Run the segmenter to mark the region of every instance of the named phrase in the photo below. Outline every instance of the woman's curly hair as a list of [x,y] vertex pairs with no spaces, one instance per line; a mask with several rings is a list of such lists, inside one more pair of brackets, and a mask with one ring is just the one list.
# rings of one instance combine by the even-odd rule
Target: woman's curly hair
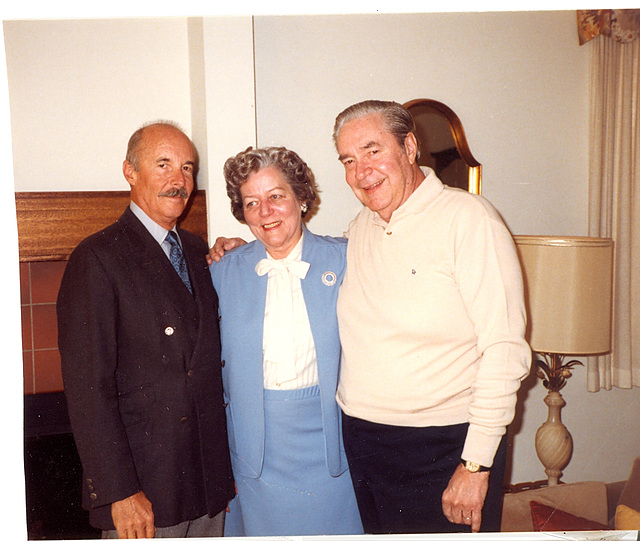
[[275,147],[257,148],[249,147],[226,161],[223,170],[226,183],[226,190],[231,202],[231,211],[235,218],[245,224],[243,203],[240,188],[248,179],[251,174],[268,167],[275,166],[282,172],[285,179],[291,188],[297,200],[303,205],[302,215],[303,219],[312,209],[317,196],[317,189],[312,171],[297,153],[284,147]]

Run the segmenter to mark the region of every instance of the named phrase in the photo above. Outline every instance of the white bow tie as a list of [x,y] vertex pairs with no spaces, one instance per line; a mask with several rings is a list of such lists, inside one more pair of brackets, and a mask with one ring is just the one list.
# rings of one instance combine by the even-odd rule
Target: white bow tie
[[287,271],[301,279],[305,278],[310,266],[309,262],[301,261],[292,261],[276,260],[265,258],[258,262],[255,268],[256,273],[260,276],[263,276],[272,270],[281,271]]
[[275,364],[276,383],[279,385],[297,378],[296,363],[293,340],[290,333],[294,327],[293,315],[293,289],[295,277],[304,279],[310,266],[309,262],[276,260],[266,258],[259,261],[254,269],[259,276],[269,273],[269,289],[267,296],[269,303],[268,309],[271,315],[270,320],[271,324],[268,330],[271,347],[269,351],[270,361]]

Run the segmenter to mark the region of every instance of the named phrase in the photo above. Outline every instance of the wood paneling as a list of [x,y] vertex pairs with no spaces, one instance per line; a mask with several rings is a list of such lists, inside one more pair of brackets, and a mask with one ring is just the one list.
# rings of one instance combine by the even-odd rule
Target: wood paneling
[[[20,261],[33,261],[66,260],[79,242],[89,235],[102,229],[118,219],[130,201],[130,191],[113,191],[111,192],[26,192],[16,193],[16,202]],[[199,190],[192,196],[186,211],[180,221],[181,226],[207,240],[206,209],[206,198],[204,190]]]

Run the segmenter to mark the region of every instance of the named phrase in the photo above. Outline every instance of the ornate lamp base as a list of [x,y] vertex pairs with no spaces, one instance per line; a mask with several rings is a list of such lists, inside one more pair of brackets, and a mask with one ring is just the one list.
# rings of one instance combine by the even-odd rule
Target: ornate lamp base
[[568,430],[561,422],[561,409],[566,403],[559,392],[550,390],[544,400],[548,407],[548,418],[536,432],[535,445],[537,456],[545,467],[549,486],[557,485],[563,470],[570,461],[573,445],[572,438]]

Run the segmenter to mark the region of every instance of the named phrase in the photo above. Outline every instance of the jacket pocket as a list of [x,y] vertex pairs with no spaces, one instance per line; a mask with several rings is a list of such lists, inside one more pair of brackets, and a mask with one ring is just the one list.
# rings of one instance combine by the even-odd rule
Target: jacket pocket
[[129,427],[142,422],[151,418],[151,409],[155,401],[154,388],[150,385],[146,385],[118,395],[120,416],[125,427]]

